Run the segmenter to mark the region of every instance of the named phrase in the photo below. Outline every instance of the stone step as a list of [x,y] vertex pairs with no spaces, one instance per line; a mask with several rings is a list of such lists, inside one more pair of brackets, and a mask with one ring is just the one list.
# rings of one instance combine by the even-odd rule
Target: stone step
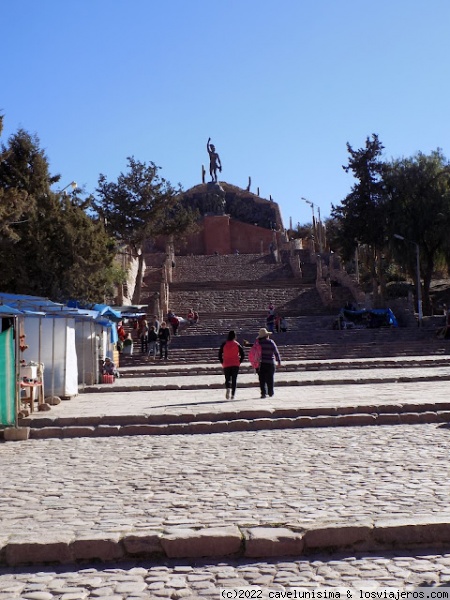
[[[307,561],[316,555],[320,557],[327,555],[347,556],[362,552],[366,553],[398,550],[398,548],[441,548],[447,546],[450,521],[447,515],[438,516],[434,514],[420,515],[415,518],[393,517],[387,520],[369,518],[346,522],[318,521],[314,524],[298,529],[271,522],[252,527],[236,525],[197,528],[177,527],[147,531],[143,529],[115,535],[91,535],[87,532],[81,537],[65,535],[58,530],[46,539],[23,536],[22,541],[3,539],[0,543],[0,564],[10,568],[24,568],[24,565],[108,563],[117,569],[122,562],[150,561],[163,565],[165,570],[170,561],[188,560],[231,561],[242,559],[253,562],[257,559],[273,561],[278,557],[290,557],[303,558]],[[52,594],[39,591],[26,593],[26,598],[50,598]],[[66,593],[62,597],[81,598],[79,590],[74,593]],[[253,590],[258,594],[263,589],[257,585]],[[228,579],[222,584],[229,587],[233,584]]]
[[[20,419],[19,426],[30,428],[29,439],[37,439],[82,437],[105,437],[123,435],[158,435],[205,434],[242,431],[251,431],[281,429],[293,429],[311,427],[322,427],[442,423],[450,423],[450,402],[436,404],[429,402],[419,403],[380,404],[345,407],[317,407],[273,409],[247,409],[195,414],[191,411],[174,415],[164,413],[147,415],[109,415],[67,418],[43,417],[36,420],[28,417]],[[223,388],[223,384],[216,387]]]
[[[397,369],[448,367],[449,361],[447,356],[437,357],[426,357],[414,356],[412,357],[384,357],[368,360],[361,359],[343,360],[305,360],[301,362],[294,359],[285,359],[293,362],[285,362],[277,368],[277,373],[306,372],[317,372],[344,371],[351,369],[361,370],[386,368]],[[184,364],[154,360],[146,361],[144,366],[134,365],[121,372],[121,382],[131,378],[142,377],[163,378],[169,376],[180,376],[221,375],[223,370],[218,360],[210,365],[208,363],[198,364],[195,369],[191,368],[194,363]],[[253,373],[254,371],[250,364],[244,362],[240,368],[240,373]]]

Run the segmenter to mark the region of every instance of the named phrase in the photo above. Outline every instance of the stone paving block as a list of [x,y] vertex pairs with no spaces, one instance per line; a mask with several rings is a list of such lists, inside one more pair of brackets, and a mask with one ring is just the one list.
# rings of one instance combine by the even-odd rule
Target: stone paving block
[[262,557],[267,558],[279,556],[293,556],[302,554],[304,546],[303,533],[295,532],[287,528],[254,527],[244,531],[244,543],[245,545],[244,556],[248,558],[255,558]]
[[415,424],[420,423],[420,417],[419,413],[410,412],[406,412],[399,415],[399,419],[401,424]]
[[312,427],[313,420],[311,417],[303,416],[304,417],[299,417],[295,419],[294,420],[294,427],[297,428],[308,427]]
[[[240,417],[240,414],[238,410],[234,410],[230,411],[231,410],[227,411],[220,412],[220,416],[216,413],[212,413],[212,418],[211,416],[210,421],[216,420],[227,421],[231,421],[236,419]],[[201,419],[201,420],[205,420],[205,416],[202,412]]]
[[149,557],[156,554],[163,554],[163,550],[160,539],[161,536],[161,532],[151,532],[148,531],[144,532],[140,532],[125,536],[122,541],[126,554],[134,556],[138,555],[142,557]]
[[450,411],[446,410],[445,411],[441,410],[440,409],[437,413],[438,422],[450,422]]
[[263,409],[243,410],[239,412],[239,418],[246,420],[251,420],[267,418],[273,418],[273,410],[269,409],[265,409],[261,408]]
[[351,413],[351,414],[355,413],[362,414],[360,413],[369,414],[375,414],[379,412],[379,405],[374,404],[360,405],[361,404],[352,405],[348,404],[347,406],[337,408],[338,413],[342,414]]
[[29,439],[30,435],[30,427],[6,427],[3,432],[4,440],[7,441],[23,441]]
[[70,549],[71,536],[67,534],[65,535],[60,533],[59,535],[42,537],[39,541],[28,541],[24,539],[16,538],[12,538],[5,546],[2,553],[6,564],[10,566],[15,566],[27,564],[52,563],[58,563],[65,564],[72,562],[72,555]]
[[164,428],[167,434],[174,435],[180,435],[188,432],[189,427],[189,423],[177,423],[175,424],[167,424]]
[[249,421],[248,430],[251,431],[267,430],[272,428],[273,419],[269,418],[261,418],[259,419],[251,420]]
[[68,438],[85,437],[92,437],[96,435],[96,428],[92,426],[91,427],[83,426],[68,427],[62,428],[62,433],[60,437]]
[[235,526],[227,526],[229,527],[205,528],[200,530],[188,529],[173,529],[163,533],[161,537],[161,544],[168,558],[190,558],[213,557],[222,557],[236,555],[241,551],[242,543],[242,536],[240,530]]
[[333,416],[334,410],[324,410],[323,408],[317,407],[312,407],[312,408],[308,410],[308,416],[310,416],[314,418],[320,417]]
[[439,421],[437,413],[433,411],[426,411],[420,413],[420,422],[423,423],[436,423]]
[[120,426],[124,424],[130,424],[138,422],[142,422],[140,415],[131,416],[117,415],[112,414],[110,415],[105,415],[101,416],[99,420],[99,424],[110,425],[118,425]]
[[450,542],[450,515],[429,516],[418,516],[408,519],[381,519],[375,520],[374,524],[373,539],[384,547],[401,547],[422,545],[447,544]]
[[386,403],[379,407],[377,412],[381,414],[386,413],[390,413],[397,414],[403,410],[403,407],[401,403]]
[[[220,417],[216,412],[202,412],[200,415],[196,414],[195,417],[199,420],[206,422],[211,422],[219,420],[228,420],[224,415],[223,413],[220,413]],[[192,423],[195,419],[192,418],[192,415],[189,415],[189,418],[186,414],[187,421]],[[171,419],[172,421],[172,416]]]
[[100,425],[96,428],[96,432],[99,437],[105,437],[119,435],[120,430],[120,426],[118,425]]
[[226,432],[232,430],[232,422],[224,421],[216,421],[210,423],[209,433],[221,433]]
[[42,429],[30,428],[30,439],[38,439],[57,438],[61,436],[62,429],[59,427],[47,427]]
[[[28,426],[32,424],[33,426],[46,427],[55,425],[60,419],[53,417],[41,417],[37,420],[32,418],[25,418],[20,420],[21,426]],[[73,424],[73,418],[68,418],[69,424]]]
[[[47,426],[54,426],[63,427],[76,425],[78,417],[63,417],[59,416],[54,418],[49,419],[45,419],[45,421],[50,420],[51,420],[51,423]],[[39,419],[39,422],[41,422],[41,419]],[[89,419],[92,420],[92,417]]]
[[341,426],[358,426],[375,425],[377,421],[377,415],[373,414],[355,413],[357,414],[352,414],[338,415],[336,418],[336,425]]
[[295,419],[293,418],[277,418],[271,420],[271,429],[290,429],[295,427]]
[[232,430],[236,432],[239,431],[247,431],[249,426],[249,421],[244,419],[237,419],[232,422],[233,428]]
[[124,436],[145,435],[153,435],[161,433],[160,426],[145,424],[136,424],[124,425],[120,427],[120,435]]
[[336,425],[336,420],[334,416],[327,416],[323,415],[321,416],[317,416],[312,418],[312,425],[310,426],[317,427],[331,427]]
[[147,419],[147,423],[154,425],[166,425],[167,423],[167,416],[164,414],[155,414],[153,415],[148,415]]
[[379,425],[396,425],[400,423],[400,416],[397,414],[378,414],[376,418],[376,424]]
[[124,557],[124,551],[119,541],[119,536],[111,537],[93,534],[90,538],[79,538],[73,541],[70,545],[70,550],[75,561],[84,560],[93,560],[110,561],[119,560]]
[[348,548],[363,547],[370,542],[373,527],[371,522],[367,521],[366,523],[360,522],[354,525],[338,525],[332,524],[308,530],[303,534],[305,552],[319,550],[324,551],[333,549],[336,550],[342,550]]
[[[73,423],[69,424],[71,425],[80,426],[98,426],[100,422],[99,418],[92,419],[94,418],[87,416],[80,416],[75,418]],[[62,425],[63,424],[61,419],[58,419],[58,425]]]
[[[206,433],[210,433],[212,424],[211,422],[205,422],[197,421],[199,422],[191,423],[189,425],[189,429],[190,433],[197,434]],[[225,429],[219,429],[222,431]]]
[[305,411],[307,409],[297,409],[288,408],[284,409],[277,409],[273,411],[272,417],[275,418],[286,418],[293,419],[301,415],[301,413]]

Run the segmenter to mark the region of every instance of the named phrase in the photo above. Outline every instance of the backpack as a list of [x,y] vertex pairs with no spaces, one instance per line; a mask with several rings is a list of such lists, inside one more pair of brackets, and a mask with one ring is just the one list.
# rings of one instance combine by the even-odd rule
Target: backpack
[[262,354],[262,349],[258,339],[257,339],[254,344],[251,348],[248,355],[249,361],[251,364],[253,368],[258,369],[260,365]]
[[240,362],[239,345],[234,341],[228,340],[224,345],[222,351],[222,361],[224,365],[229,366],[239,366]]

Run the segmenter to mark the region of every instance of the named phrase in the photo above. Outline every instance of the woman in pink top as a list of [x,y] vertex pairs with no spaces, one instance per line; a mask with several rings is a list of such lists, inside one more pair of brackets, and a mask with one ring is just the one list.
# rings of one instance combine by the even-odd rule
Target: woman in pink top
[[235,332],[232,330],[228,332],[227,340],[222,343],[219,350],[219,360],[222,364],[225,378],[226,399],[229,399],[231,393],[231,398],[234,400],[240,364],[244,360],[245,356],[243,348],[236,340]]

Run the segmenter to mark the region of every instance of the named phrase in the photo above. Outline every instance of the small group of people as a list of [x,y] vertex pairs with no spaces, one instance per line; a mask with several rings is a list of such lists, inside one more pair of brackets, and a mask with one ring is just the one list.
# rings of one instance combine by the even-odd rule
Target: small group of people
[[167,325],[166,321],[159,322],[157,316],[154,314],[152,320],[147,322],[146,318],[142,320],[139,332],[139,336],[141,341],[141,349],[142,353],[147,354],[149,360],[155,360],[159,351],[159,358],[167,360],[168,358],[168,347],[171,335],[169,327]]
[[118,336],[117,349],[120,353],[132,355],[133,351],[133,340],[130,333],[126,332],[122,321],[118,322],[117,330]]
[[[277,346],[270,336],[272,333],[265,328],[261,328],[255,341],[254,344],[248,344],[252,347],[256,347],[259,358],[256,362],[252,362],[256,369],[258,376],[261,395],[263,399],[267,396],[272,397],[274,394],[274,379],[276,364],[281,365],[281,357]],[[234,330],[230,330],[226,340],[220,345],[218,357],[223,367],[225,382],[225,395],[226,399],[234,399],[236,393],[237,381],[240,365],[246,357],[242,346],[236,339],[236,335]]]
[[[167,321],[159,322],[157,315],[153,315],[152,319],[147,319],[145,314],[133,323],[133,328],[135,332],[135,338],[140,344],[141,353],[147,356],[149,360],[155,360],[159,352],[159,359],[168,359],[168,347],[171,336],[170,330],[166,322]],[[119,351],[125,354],[132,354],[134,344],[133,339],[130,333],[126,333],[121,321],[118,325],[118,334],[119,340],[118,345]]]
[[271,302],[268,307],[268,311],[266,319],[266,328],[272,333],[276,332],[278,333],[287,331],[287,319],[275,311],[275,305]]
[[141,344],[141,353],[149,355],[152,353],[154,357],[156,353],[156,344],[160,327],[160,324],[156,315],[153,315],[152,319],[148,321],[145,317],[142,317],[138,320],[137,333],[138,338]]
[[199,315],[197,311],[196,311],[192,308],[190,308],[187,315],[187,321],[189,325],[194,325],[198,323],[199,321]]

